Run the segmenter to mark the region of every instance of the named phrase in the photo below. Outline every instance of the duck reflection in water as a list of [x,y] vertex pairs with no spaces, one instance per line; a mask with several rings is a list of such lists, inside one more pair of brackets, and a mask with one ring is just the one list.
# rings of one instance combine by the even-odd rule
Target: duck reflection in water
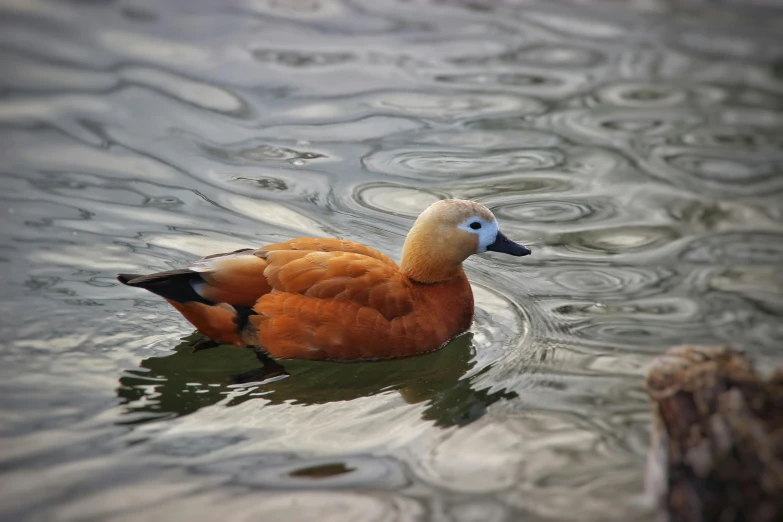
[[[258,382],[246,385],[253,391],[232,397],[226,405],[233,406],[249,400],[263,400],[269,405],[288,403],[307,405],[349,400],[397,391],[407,404],[428,402],[422,417],[444,427],[466,424],[482,416],[489,405],[499,400],[516,397],[515,392],[479,390],[471,385],[478,374],[466,377],[467,372],[474,368],[472,334],[468,333],[456,338],[441,350],[415,357],[373,362],[353,363],[318,362],[299,360],[275,361],[271,359],[256,375]],[[120,379],[117,394],[126,405],[127,425],[186,415],[224,400],[236,387],[237,372],[254,360],[253,355],[244,350],[236,350],[228,346],[192,353],[204,339],[196,334],[184,339],[169,356],[147,358],[140,363],[143,369],[130,371]],[[240,373],[240,380],[248,377]]]

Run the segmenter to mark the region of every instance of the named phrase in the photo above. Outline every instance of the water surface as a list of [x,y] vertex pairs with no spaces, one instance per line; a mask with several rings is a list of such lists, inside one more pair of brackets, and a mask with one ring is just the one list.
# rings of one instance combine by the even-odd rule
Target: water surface
[[[0,3],[0,147],[2,342],[0,373],[0,509],[6,520],[424,520],[493,521],[646,520],[652,516],[641,493],[650,416],[641,385],[645,363],[672,344],[729,342],[743,346],[765,366],[783,363],[782,195],[783,187],[783,46],[780,40],[781,13],[771,8],[672,2],[501,2],[175,1],[56,2],[6,0]],[[335,236],[368,244],[398,258],[405,234],[420,210],[446,197],[476,199],[493,209],[507,235],[533,248],[531,257],[475,256],[465,264],[478,301],[474,327],[441,351],[414,359],[363,364],[284,362],[289,378],[252,386],[233,386],[231,377],[257,365],[252,354],[226,347],[193,354],[191,328],[158,297],[116,284],[117,272],[148,272],[180,267],[202,255],[302,236]]]

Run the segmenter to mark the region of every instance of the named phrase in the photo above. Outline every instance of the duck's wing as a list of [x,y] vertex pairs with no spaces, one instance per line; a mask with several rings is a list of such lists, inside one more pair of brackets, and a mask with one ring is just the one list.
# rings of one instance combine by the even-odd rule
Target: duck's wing
[[387,256],[375,249],[353,242],[331,238],[298,238],[284,242],[267,245],[259,249],[246,248],[230,252],[211,255],[190,264],[188,269],[199,274],[200,279],[193,282],[194,290],[203,298],[214,303],[227,303],[232,305],[251,306],[263,295],[271,291],[272,287],[267,281],[265,273],[268,263],[264,256],[255,255],[259,252],[281,251],[350,253],[360,255],[368,261],[373,260],[378,261],[380,265],[388,266],[393,272],[398,266]]
[[[350,360],[391,357],[415,353],[415,347],[422,338],[420,325],[414,310],[415,288],[396,265],[355,252],[276,250],[255,252],[268,262],[264,275],[274,291],[261,297],[254,307],[247,321],[254,327],[243,334],[248,342],[262,346],[267,352],[276,357]],[[251,335],[257,335],[256,341],[249,341]]]
[[413,310],[413,285],[393,262],[368,256],[361,253],[341,251],[259,250],[254,254],[269,263],[264,272],[265,279],[274,291],[301,295],[324,300],[342,299],[374,310],[388,320],[408,314]]

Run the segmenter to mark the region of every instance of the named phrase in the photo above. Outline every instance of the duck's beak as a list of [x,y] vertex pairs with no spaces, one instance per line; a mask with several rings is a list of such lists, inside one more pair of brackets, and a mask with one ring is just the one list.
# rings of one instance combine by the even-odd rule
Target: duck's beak
[[487,247],[487,250],[508,254],[514,256],[525,256],[531,254],[531,250],[523,246],[508,239],[505,235],[498,231],[495,241]]

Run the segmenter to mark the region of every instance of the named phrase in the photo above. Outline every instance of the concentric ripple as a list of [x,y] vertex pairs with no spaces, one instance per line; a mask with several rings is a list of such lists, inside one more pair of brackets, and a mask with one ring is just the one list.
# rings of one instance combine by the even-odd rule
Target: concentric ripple
[[783,179],[779,174],[783,168],[783,154],[776,152],[761,153],[757,152],[750,156],[745,152],[738,152],[722,150],[662,146],[654,148],[651,154],[651,166],[659,177],[665,172],[666,177],[676,179],[689,186],[699,185],[707,187],[711,190],[729,194],[757,195],[775,193],[783,190]]
[[620,227],[603,228],[563,234],[561,238],[562,244],[565,249],[572,252],[591,254],[616,255],[630,254],[650,251],[657,247],[668,245],[679,237],[677,229],[669,227],[618,226]]
[[[258,466],[248,466],[248,462],[254,459],[249,456],[244,456],[242,466],[243,470],[234,476],[234,481],[243,485],[268,489],[308,489],[316,485],[322,488],[337,489],[350,488],[358,482],[377,490],[388,489],[398,489],[407,485],[408,480],[398,462],[389,458],[376,458],[358,455],[343,458],[300,460],[271,463],[268,458],[258,458]],[[220,464],[213,466],[217,470],[237,467]]]
[[495,55],[467,56],[458,56],[448,60],[454,64],[471,66],[482,65],[511,65],[518,64],[544,66],[548,66],[558,70],[567,70],[595,66],[605,59],[601,52],[585,48],[570,46],[564,43],[551,43],[547,45],[534,45],[518,48]]
[[380,151],[363,159],[364,166],[370,171],[417,179],[424,177],[474,177],[515,172],[523,172],[551,168],[563,162],[562,154],[554,150],[512,150],[487,152],[468,150],[399,149],[401,150]]
[[523,48],[504,55],[504,59],[511,62],[536,64],[562,68],[590,67],[599,64],[604,58],[601,52],[592,49],[575,47],[561,44],[553,44],[555,45],[537,46],[532,46]]
[[446,195],[414,187],[385,183],[363,185],[355,191],[353,198],[362,205],[370,209],[390,214],[415,218],[427,207],[438,200],[447,199]]
[[692,240],[681,253],[681,260],[696,263],[709,263],[717,265],[767,265],[780,267],[783,263],[783,232],[753,232],[749,233],[738,233],[716,234]]
[[587,139],[608,142],[613,140],[630,141],[641,137],[653,140],[676,133],[681,133],[695,125],[702,123],[704,118],[694,111],[680,109],[662,108],[652,110],[635,108],[595,107],[597,108],[564,110],[546,115],[545,119],[562,134],[579,139]]
[[714,104],[723,101],[726,97],[725,91],[717,87],[702,85],[685,88],[665,83],[638,83],[631,82],[608,85],[599,89],[594,94],[597,103],[620,107],[637,108],[662,108],[676,106],[681,106],[690,101],[702,104]]
[[537,199],[527,200],[517,203],[503,203],[487,202],[497,217],[528,224],[539,223],[544,224],[567,223],[585,223],[606,220],[615,214],[617,210],[609,199],[601,198],[583,198],[579,200],[547,199]]
[[548,269],[549,277],[557,286],[559,295],[568,296],[578,295],[599,300],[648,296],[663,292],[675,276],[675,271],[669,270],[643,267],[617,266],[598,266],[594,265],[581,268],[572,267]]
[[[526,344],[529,336],[536,334],[531,331],[531,319],[527,311],[519,306],[506,295],[490,286],[491,278],[483,274],[473,286],[476,309],[474,323],[471,329],[474,341],[477,345],[482,347],[481,352],[475,355],[479,363],[477,369],[482,369],[487,365],[497,362],[502,365],[506,359],[514,359],[521,354],[517,348]],[[482,382],[492,382],[492,376],[486,376]]]
[[426,93],[390,92],[379,94],[366,100],[367,104],[382,112],[390,112],[425,118],[443,118],[452,119],[494,115],[506,113],[537,114],[544,112],[545,108],[544,104],[532,98],[499,94],[457,94],[443,95]]
[[762,127],[744,126],[722,126],[715,125],[690,129],[681,136],[681,142],[687,146],[696,147],[708,147],[720,150],[728,148],[736,150],[745,150],[750,154],[760,151],[774,150],[779,152],[783,147],[783,136],[771,130]]
[[510,149],[522,146],[528,149],[546,149],[555,148],[563,145],[563,139],[554,133],[528,128],[521,126],[517,128],[514,121],[489,119],[469,122],[466,127],[454,130],[442,129],[421,131],[412,136],[406,136],[406,140],[421,145],[432,145],[450,148],[453,147],[485,151]]
[[488,75],[487,74],[468,74],[450,75],[444,74],[435,76],[434,80],[446,83],[477,85],[484,85],[490,82],[499,85],[529,87],[533,86],[545,88],[559,87],[563,82],[559,79],[550,77],[519,73],[511,73]]
[[[648,320],[640,321],[612,319],[601,321],[590,321],[578,326],[569,327],[569,332],[584,339],[591,344],[606,347],[618,347],[627,346],[629,340],[633,339],[634,349],[651,348],[658,350],[679,343],[687,342],[688,338],[684,337],[682,330],[675,328],[667,322],[656,324]],[[698,333],[704,334],[704,331]]]
[[305,165],[308,161],[326,157],[324,154],[268,144],[262,144],[251,147],[243,148],[219,148],[215,146],[202,146],[204,151],[225,161],[235,161],[244,160],[261,163],[268,162],[287,162],[299,166]]
[[305,52],[296,50],[260,49],[253,50],[253,58],[258,61],[264,63],[273,63],[290,67],[302,68],[337,65],[346,63],[357,59],[353,54],[344,52]]

